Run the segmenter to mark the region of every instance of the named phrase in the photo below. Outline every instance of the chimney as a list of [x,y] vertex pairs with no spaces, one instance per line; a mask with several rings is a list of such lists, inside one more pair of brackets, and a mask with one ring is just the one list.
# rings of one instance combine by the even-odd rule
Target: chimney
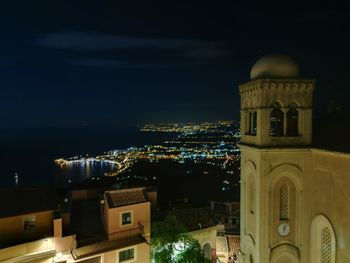
[[56,219],[55,218],[53,222],[54,228],[54,237],[62,237],[62,218],[57,218]]

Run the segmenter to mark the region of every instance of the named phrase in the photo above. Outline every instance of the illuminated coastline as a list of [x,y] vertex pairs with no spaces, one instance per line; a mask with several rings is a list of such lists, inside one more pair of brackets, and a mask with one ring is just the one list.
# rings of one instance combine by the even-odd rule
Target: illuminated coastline
[[[223,169],[227,169],[231,163],[240,161],[240,150],[236,144],[239,140],[240,136],[239,126],[237,122],[231,121],[220,121],[218,122],[190,123],[148,124],[140,128],[140,132],[173,132],[177,133],[174,139],[162,142],[164,144],[150,145],[146,145],[139,147],[131,147],[121,150],[118,149],[109,151],[104,154],[93,157],[87,156],[75,156],[67,159],[63,158],[56,159],[55,163],[63,168],[70,165],[101,162],[116,165],[116,170],[111,172],[105,172],[104,176],[115,176],[131,168],[136,162],[141,161],[158,162],[164,160],[171,160],[175,162],[182,163],[189,161],[199,164],[206,164],[218,166]],[[227,172],[232,173],[229,169]]]

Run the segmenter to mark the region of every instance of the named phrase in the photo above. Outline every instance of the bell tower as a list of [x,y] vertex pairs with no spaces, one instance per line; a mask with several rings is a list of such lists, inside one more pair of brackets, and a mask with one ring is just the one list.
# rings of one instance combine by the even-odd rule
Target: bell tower
[[312,95],[314,87],[314,80],[298,78],[299,73],[299,69],[296,63],[291,58],[281,55],[270,55],[262,58],[256,62],[251,71],[251,81],[240,86],[239,89],[241,100],[241,142],[244,144],[266,147],[271,146],[306,146],[311,144],[312,136]]
[[300,263],[302,250],[302,218],[303,178],[305,170],[305,162],[309,162],[310,154],[309,146],[312,140],[312,96],[314,88],[314,80],[299,77],[299,67],[293,59],[284,55],[270,55],[262,58],[255,63],[250,74],[251,80],[247,83],[240,85],[239,90],[241,101],[241,225],[241,253],[239,263],[275,263],[279,262],[290,263]]

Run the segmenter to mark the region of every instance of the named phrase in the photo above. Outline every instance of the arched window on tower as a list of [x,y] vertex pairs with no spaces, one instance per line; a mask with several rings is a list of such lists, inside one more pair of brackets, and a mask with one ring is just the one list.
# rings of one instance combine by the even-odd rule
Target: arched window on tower
[[254,112],[250,112],[248,113],[247,124],[247,131],[246,133],[247,135],[256,136],[257,128],[257,113],[255,110]]
[[246,129],[245,134],[248,135],[250,134],[251,126],[251,114],[249,111],[245,113],[246,127]]
[[289,190],[287,185],[285,183],[280,189],[280,220],[288,220],[289,216]]
[[336,263],[336,239],[334,229],[330,221],[323,215],[317,215],[313,220],[311,226],[311,241],[310,262],[331,263]]
[[298,128],[298,122],[299,114],[298,112],[296,103],[292,103],[289,107],[289,108],[286,115],[287,119],[287,130],[286,135],[292,137],[298,136],[299,135]]
[[281,109],[281,105],[277,102],[276,102],[272,104],[272,108],[270,116],[270,136],[279,137],[284,135],[284,128],[283,130],[284,124],[284,114],[282,110]]

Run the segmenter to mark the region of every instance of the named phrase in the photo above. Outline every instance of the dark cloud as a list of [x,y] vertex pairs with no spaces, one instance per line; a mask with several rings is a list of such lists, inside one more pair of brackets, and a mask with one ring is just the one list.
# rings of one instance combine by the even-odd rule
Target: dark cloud
[[133,48],[151,48],[174,49],[192,47],[205,44],[205,42],[181,39],[166,39],[146,38],[122,36],[106,34],[102,34],[95,32],[78,32],[74,31],[72,32],[56,32],[47,34],[36,40],[36,43],[42,46],[51,48],[66,49],[91,50],[106,50],[110,49]]
[[164,68],[186,67],[195,66],[199,64],[199,63],[194,62],[182,63],[147,63],[129,63],[125,61],[120,60],[106,59],[99,59],[91,58],[89,59],[80,59],[72,60],[69,62],[73,65],[78,66],[91,67],[100,68],[104,68],[109,67],[107,68],[131,69]]
[[187,63],[177,63],[169,64],[171,63],[163,64],[134,64],[126,65],[124,68],[144,69],[148,69],[146,68],[152,69],[150,68],[158,69],[165,68],[175,68],[190,67],[194,66],[199,65],[199,63],[191,62]]
[[[7,120],[13,119],[11,123],[52,123],[58,120],[69,123],[79,121],[80,115],[84,122],[99,123],[107,111],[112,114],[108,121],[113,122],[124,116],[128,123],[135,123],[139,117],[139,113],[151,108],[164,119],[192,117],[200,119],[211,118],[210,112],[224,117],[231,113],[238,119],[239,99],[237,86],[249,80],[249,70],[256,60],[266,53],[280,52],[290,55],[299,63],[303,76],[317,77],[316,108],[332,94],[345,105],[348,92],[346,74],[349,67],[348,11],[337,3],[337,7],[324,9],[319,5],[287,6],[282,1],[279,5],[265,2],[257,3],[224,0],[217,4],[212,1],[202,1],[200,5],[195,1],[164,1],[160,3],[140,2],[137,6],[131,1],[109,1],[105,4],[96,4],[91,1],[40,1],[36,4],[13,1],[3,1],[0,20],[4,26],[2,32],[0,67],[0,85],[2,92],[0,99],[0,107]],[[137,113],[121,114],[126,109]],[[184,100],[194,107],[184,105]],[[38,110],[35,105],[44,105]],[[173,105],[170,111],[166,106]],[[169,110],[163,115],[163,109]],[[4,120],[0,125],[6,125]]]
[[[213,58],[227,53],[227,49],[223,48],[221,43],[217,42],[200,40],[186,39],[172,39],[150,38],[124,36],[107,34],[103,34],[95,32],[79,32],[73,31],[71,32],[59,32],[49,33],[35,40],[36,44],[47,48],[66,49],[85,51],[112,50],[121,49],[135,49],[148,48],[179,51],[181,53],[185,56],[196,58]],[[92,65],[97,62],[91,61]]]

